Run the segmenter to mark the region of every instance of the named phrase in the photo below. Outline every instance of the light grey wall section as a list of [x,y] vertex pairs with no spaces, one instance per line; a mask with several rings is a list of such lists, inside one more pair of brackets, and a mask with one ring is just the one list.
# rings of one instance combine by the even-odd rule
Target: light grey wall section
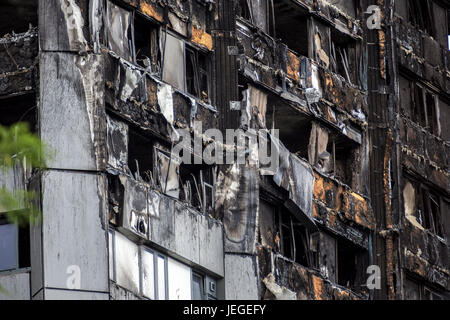
[[109,300],[109,293],[89,292],[84,291],[68,290],[49,289],[45,289],[45,300]]
[[256,258],[254,256],[233,254],[225,254],[225,300],[259,300],[259,293]]
[[72,265],[79,266],[81,273],[81,290],[88,290],[100,292],[108,292],[108,260],[106,232],[102,225],[102,220],[105,210],[103,201],[99,196],[99,186],[103,185],[101,175],[93,174],[53,171],[43,173],[42,178],[43,233],[44,269],[44,286],[54,288],[67,288],[67,268]]
[[155,243],[173,252],[180,257],[199,265],[204,268],[219,276],[224,276],[224,271],[223,231],[222,224],[215,220],[205,216],[201,215],[197,212],[189,209],[184,205],[168,197],[162,196],[160,203],[159,217],[150,216],[150,240]]
[[25,272],[19,273],[16,272],[0,274],[0,285],[5,289],[7,293],[1,292],[0,290],[0,300],[31,300],[30,289],[30,275],[28,271]]
[[53,158],[48,164],[49,168],[80,170],[97,170],[104,161],[101,150],[105,149],[106,133],[101,129],[106,126],[106,119],[99,116],[103,111],[103,90],[102,85],[103,65],[101,56],[90,54],[86,56],[80,56],[67,53],[51,53],[41,52],[40,65],[40,82],[41,90],[40,99],[41,103],[40,114],[41,137],[55,153]]

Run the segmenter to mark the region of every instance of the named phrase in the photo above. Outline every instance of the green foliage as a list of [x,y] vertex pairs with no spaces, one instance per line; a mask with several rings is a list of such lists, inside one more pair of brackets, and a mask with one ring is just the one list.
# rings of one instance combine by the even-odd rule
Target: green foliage
[[41,168],[45,167],[45,163],[46,157],[48,157],[50,152],[48,148],[42,143],[39,137],[29,131],[28,123],[18,123],[8,128],[0,126],[0,162],[6,167],[12,167],[16,160],[22,161],[26,158],[27,163],[36,168]]
[[[18,162],[34,168],[45,168],[47,160],[52,157],[50,150],[45,144],[43,144],[38,136],[29,131],[29,126],[25,123],[19,123],[9,127],[0,126],[0,170],[8,171],[15,167]],[[25,190],[17,190],[9,191],[5,188],[0,188],[0,212],[7,212],[7,217],[10,222],[24,225],[38,222],[41,217],[41,212],[36,204],[38,197],[34,192]],[[16,210],[19,208],[26,208],[22,210]]]

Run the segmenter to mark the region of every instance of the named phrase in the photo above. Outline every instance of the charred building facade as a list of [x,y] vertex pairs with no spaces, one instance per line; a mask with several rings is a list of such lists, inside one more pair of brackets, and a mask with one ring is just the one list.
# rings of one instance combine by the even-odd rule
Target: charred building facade
[[[5,0],[0,6],[0,124],[6,126],[25,121],[55,153],[45,168],[33,168],[19,162],[14,170],[0,171],[0,188],[35,190],[43,216],[39,224],[20,228],[8,222],[0,206],[0,283],[15,299],[294,299],[450,299],[450,182],[449,178],[450,122],[450,1],[443,0]],[[209,149],[232,156],[232,161],[221,163],[204,160],[203,153]],[[273,168],[260,160],[262,146],[269,147],[280,163]],[[180,153],[173,152],[183,139],[195,141]],[[243,138],[245,143],[240,147],[228,142]],[[231,129],[236,135],[225,140]]]

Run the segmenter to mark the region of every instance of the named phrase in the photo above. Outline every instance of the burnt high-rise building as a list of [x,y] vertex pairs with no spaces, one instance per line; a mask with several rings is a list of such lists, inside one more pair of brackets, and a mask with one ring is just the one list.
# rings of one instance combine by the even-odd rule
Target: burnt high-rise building
[[[450,237],[450,61],[449,42],[450,0],[3,0],[0,4],[0,125],[8,126],[25,121],[53,152],[45,168],[33,168],[19,161],[12,170],[0,170],[0,188],[34,191],[43,217],[37,224],[19,226],[10,223],[0,203],[0,285],[10,293],[0,292],[0,298],[31,299],[188,299],[288,299],[297,300],[450,299],[449,241]],[[262,147],[269,147],[275,167],[262,162]],[[204,154],[211,149],[218,160],[223,154],[227,161],[209,161]],[[191,142],[179,153],[180,141]]]

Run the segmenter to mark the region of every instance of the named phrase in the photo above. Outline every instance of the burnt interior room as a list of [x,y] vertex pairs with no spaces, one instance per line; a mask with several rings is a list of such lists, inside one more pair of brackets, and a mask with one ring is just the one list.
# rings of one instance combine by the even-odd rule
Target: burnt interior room
[[291,1],[282,0],[284,1],[276,1],[274,4],[275,28],[275,33],[274,37],[281,40],[289,49],[302,56],[308,56],[308,45],[309,41],[308,32],[308,12]]
[[344,238],[338,238],[336,251],[337,253],[337,281],[339,285],[349,287],[358,292],[362,289],[366,279],[366,269],[368,265],[368,252]]
[[134,23],[134,37],[135,49],[136,63],[142,67],[147,68],[151,66],[151,71],[156,73],[158,66],[159,59],[158,36],[158,29],[149,19],[145,18],[139,14],[135,14]]
[[10,126],[16,123],[21,122],[28,123],[30,131],[37,132],[37,110],[35,93],[30,93],[28,94],[23,94],[15,96],[4,97],[0,97],[0,125],[6,126]]
[[358,65],[359,61],[356,60],[356,41],[332,28],[331,31],[331,45],[330,52],[331,50],[330,66],[331,70],[336,73],[340,75],[350,83],[356,84],[356,73],[358,69]]
[[267,128],[275,128],[279,129],[279,139],[289,151],[305,159],[308,159],[308,150],[310,134],[312,125],[311,124],[311,119],[288,105],[273,97],[269,96],[267,104],[266,119]]
[[16,34],[25,32],[29,30],[30,24],[34,27],[36,27],[38,23],[38,0],[2,0],[0,4],[0,38],[7,34],[12,34],[13,30]]
[[128,164],[129,168],[134,175],[138,174],[144,181],[151,182],[151,175],[153,171],[153,143],[151,139],[145,136],[137,130],[130,128],[129,134],[128,147]]

